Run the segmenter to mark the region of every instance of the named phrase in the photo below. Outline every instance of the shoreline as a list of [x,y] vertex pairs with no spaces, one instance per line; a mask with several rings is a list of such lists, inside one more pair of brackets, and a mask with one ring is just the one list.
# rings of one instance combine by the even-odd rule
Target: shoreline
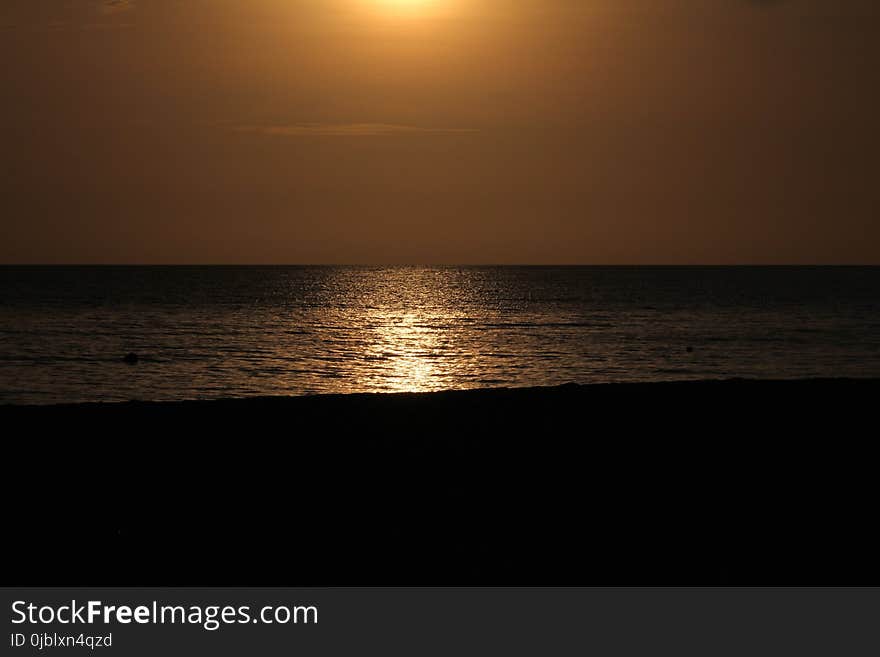
[[876,473],[872,436],[880,390],[878,378],[781,381],[742,380],[599,385],[465,391],[54,406],[0,407],[10,449],[2,491],[9,502],[10,562],[18,565],[3,584],[178,585],[815,585],[880,584],[874,532]]
[[82,409],[135,406],[183,406],[289,402],[296,404],[308,404],[318,400],[330,402],[362,401],[380,399],[385,400],[410,401],[429,398],[450,398],[458,396],[519,396],[538,395],[543,396],[567,393],[580,394],[609,389],[638,392],[649,386],[658,390],[673,387],[724,387],[737,388],[757,386],[789,387],[814,386],[854,386],[875,385],[880,383],[880,377],[824,377],[784,378],[733,378],[668,380],[629,382],[603,382],[582,384],[571,382],[557,385],[512,387],[505,386],[491,387],[457,388],[431,391],[366,392],[277,395],[261,395],[232,397],[165,399],[157,400],[145,399],[63,402],[38,404],[0,403],[0,411],[24,409]]

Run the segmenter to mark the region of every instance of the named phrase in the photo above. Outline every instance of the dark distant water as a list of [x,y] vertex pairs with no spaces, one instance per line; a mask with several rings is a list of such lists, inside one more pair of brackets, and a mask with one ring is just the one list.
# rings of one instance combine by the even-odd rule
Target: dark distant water
[[[369,391],[418,391],[495,386],[740,377],[781,378],[840,376],[880,376],[880,268],[783,268],[427,267],[0,267],[0,403],[43,403],[140,399],[156,400]],[[127,351],[140,353],[141,363],[131,367],[120,360]]]

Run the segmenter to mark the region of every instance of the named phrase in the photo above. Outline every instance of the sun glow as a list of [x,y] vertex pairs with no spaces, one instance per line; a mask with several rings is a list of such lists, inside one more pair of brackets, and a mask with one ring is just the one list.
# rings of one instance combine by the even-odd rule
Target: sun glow
[[417,9],[426,7],[437,4],[437,0],[376,0],[379,4],[391,9]]
[[424,16],[430,14],[435,14],[445,9],[448,9],[452,0],[367,0],[368,3],[372,5],[374,11],[378,11],[386,15],[390,14],[404,16]]

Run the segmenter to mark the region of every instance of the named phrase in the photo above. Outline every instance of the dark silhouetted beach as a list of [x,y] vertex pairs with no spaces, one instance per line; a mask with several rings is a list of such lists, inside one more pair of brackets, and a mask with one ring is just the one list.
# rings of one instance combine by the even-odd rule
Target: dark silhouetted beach
[[371,394],[182,402],[0,407],[7,447],[4,487],[8,583],[221,585],[466,584],[878,584],[874,434],[880,380],[805,380],[650,383],[385,395]]

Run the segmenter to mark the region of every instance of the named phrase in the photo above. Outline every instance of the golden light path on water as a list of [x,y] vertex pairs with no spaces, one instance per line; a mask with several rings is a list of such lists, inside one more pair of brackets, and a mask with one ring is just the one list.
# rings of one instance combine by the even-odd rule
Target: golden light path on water
[[354,388],[392,392],[425,392],[456,387],[471,359],[459,335],[463,326],[470,322],[469,314],[463,308],[467,305],[468,287],[452,278],[429,271],[413,269],[391,272],[384,277],[357,277],[349,289],[357,292],[357,300],[349,298],[359,310],[358,316],[350,319],[359,326],[357,365],[350,370]]
[[389,390],[397,392],[417,392],[437,389],[439,381],[445,380],[443,369],[438,363],[441,346],[441,330],[433,327],[428,318],[417,313],[409,313],[402,315],[378,316],[374,342],[368,350],[368,357],[386,359],[386,369],[382,376],[385,385]]
[[[316,293],[305,316],[298,308],[284,314],[284,328],[268,355],[276,366],[251,372],[253,376],[265,377],[275,390],[287,394],[309,394],[325,392],[426,392],[488,385],[490,375],[482,359],[493,358],[493,350],[479,351],[470,335],[481,319],[485,321],[492,312],[474,296],[472,277],[461,273],[457,269],[405,268],[341,268],[324,277],[320,269],[310,283]],[[262,330],[267,322],[255,322],[254,330]],[[273,322],[283,317],[275,315]]]

